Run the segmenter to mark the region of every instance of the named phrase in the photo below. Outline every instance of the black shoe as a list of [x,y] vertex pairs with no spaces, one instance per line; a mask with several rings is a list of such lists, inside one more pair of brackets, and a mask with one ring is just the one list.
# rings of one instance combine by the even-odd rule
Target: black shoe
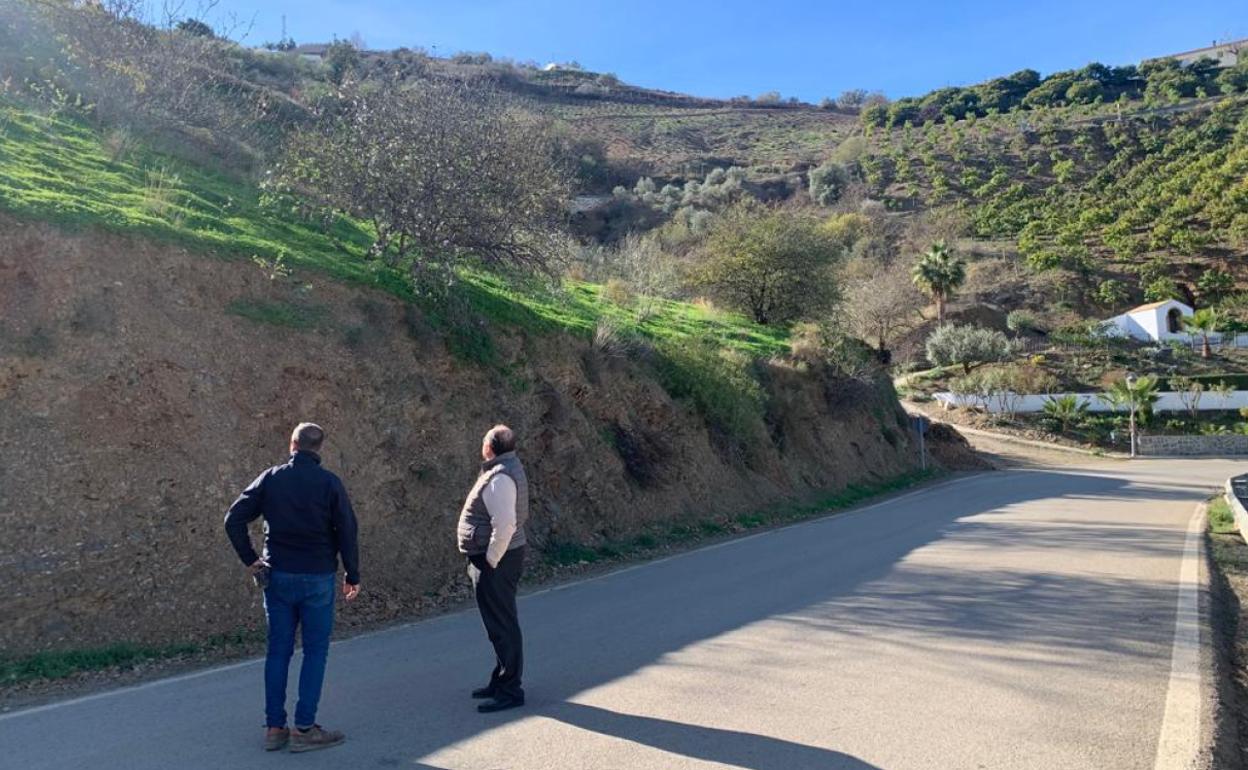
[[478,706],[477,710],[482,713],[491,713],[519,707],[524,705],[525,701],[523,697],[503,696],[505,697],[497,697]]
[[471,697],[474,699],[491,699],[495,697],[496,691],[493,686],[485,686],[487,687],[477,688],[471,692]]

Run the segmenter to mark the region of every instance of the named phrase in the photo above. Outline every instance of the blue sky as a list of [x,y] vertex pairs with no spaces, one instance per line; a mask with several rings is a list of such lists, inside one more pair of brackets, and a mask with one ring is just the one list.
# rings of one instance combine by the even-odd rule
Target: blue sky
[[279,38],[283,13],[289,34],[299,42],[320,42],[358,32],[371,48],[423,47],[442,56],[465,50],[540,62],[576,60],[594,71],[612,72],[631,83],[720,98],[775,90],[811,101],[854,87],[883,91],[891,97],[920,94],[937,87],[972,83],[1030,66],[1042,73],[1082,66],[1094,59],[1115,65],[1207,45],[1214,39],[1248,38],[1248,18],[1242,0],[1124,0],[1012,2],[1005,0],[877,0],[873,2],[745,0],[440,0],[223,0],[216,9],[254,23],[245,42],[255,44]]

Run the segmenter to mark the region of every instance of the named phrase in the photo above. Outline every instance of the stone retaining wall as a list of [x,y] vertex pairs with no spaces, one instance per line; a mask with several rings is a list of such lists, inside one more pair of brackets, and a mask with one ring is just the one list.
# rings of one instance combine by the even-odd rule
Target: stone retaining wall
[[1142,435],[1138,437],[1138,454],[1145,456],[1247,455],[1248,455],[1248,435],[1233,434],[1229,435]]

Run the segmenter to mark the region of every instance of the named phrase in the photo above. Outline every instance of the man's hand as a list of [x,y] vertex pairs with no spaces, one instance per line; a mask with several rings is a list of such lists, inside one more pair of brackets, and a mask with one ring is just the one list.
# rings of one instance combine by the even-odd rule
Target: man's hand
[[260,558],[245,568],[249,576],[254,576],[269,565],[264,559]]
[[344,576],[344,580],[342,590],[344,598],[347,602],[353,601],[358,595],[360,588],[359,584],[351,584],[347,582]]

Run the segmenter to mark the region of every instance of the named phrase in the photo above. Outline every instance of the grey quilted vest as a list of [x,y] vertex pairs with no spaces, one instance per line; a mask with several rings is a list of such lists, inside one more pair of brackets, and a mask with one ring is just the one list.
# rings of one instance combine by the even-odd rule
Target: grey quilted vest
[[491,480],[500,473],[511,477],[516,487],[516,530],[510,542],[508,551],[526,545],[525,526],[528,516],[528,492],[527,477],[523,466],[515,452],[508,452],[482,464],[481,472],[469,493],[461,511],[457,529],[459,552],[469,555],[486,554],[492,532],[492,525],[490,516],[481,493]]

